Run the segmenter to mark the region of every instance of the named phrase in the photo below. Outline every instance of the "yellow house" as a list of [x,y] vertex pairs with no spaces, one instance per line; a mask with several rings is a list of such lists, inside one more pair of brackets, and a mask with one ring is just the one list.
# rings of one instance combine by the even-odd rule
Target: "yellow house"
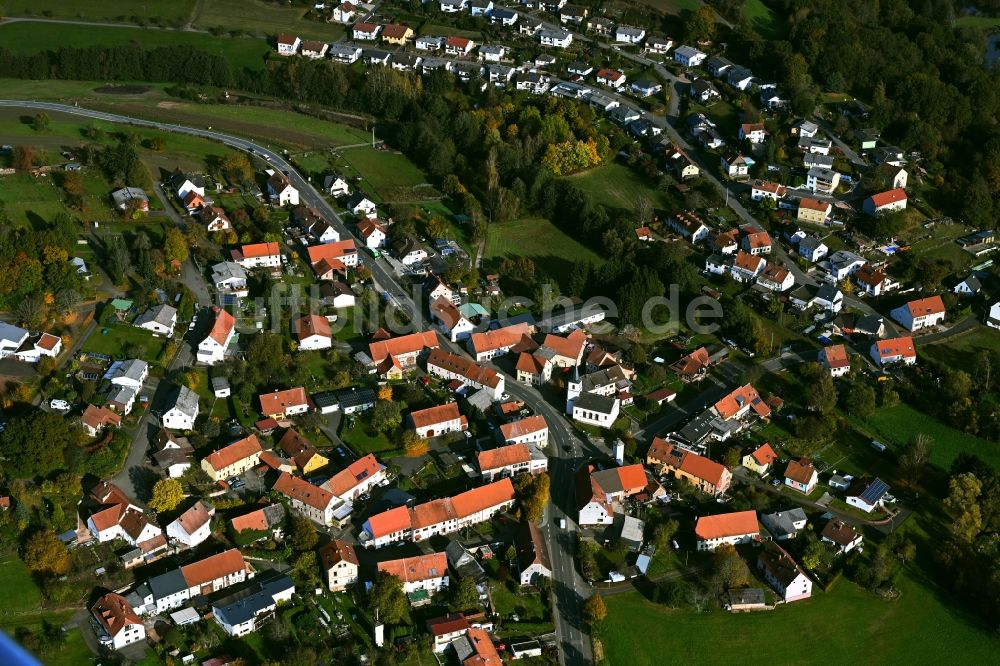
[[285,433],[277,445],[287,457],[292,460],[303,475],[309,474],[327,465],[330,461],[318,452],[315,447],[310,441],[295,430],[290,427]]
[[256,435],[252,435],[236,441],[202,459],[201,467],[213,481],[225,480],[243,473],[259,464],[262,449]]
[[754,451],[745,455],[742,459],[742,466],[755,473],[761,476],[766,475],[769,471],[772,464],[777,458],[776,454],[769,443],[765,443]]
[[799,202],[797,214],[797,220],[817,224],[824,224],[832,206],[829,203],[808,198],[802,198]]
[[413,39],[414,31],[406,25],[391,24],[383,27],[381,34],[383,43],[405,46],[409,41]]

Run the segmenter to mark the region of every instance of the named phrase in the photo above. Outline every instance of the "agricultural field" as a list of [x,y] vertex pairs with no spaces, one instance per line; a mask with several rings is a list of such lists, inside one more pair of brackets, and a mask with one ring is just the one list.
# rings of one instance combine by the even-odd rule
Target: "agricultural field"
[[85,30],[71,24],[62,24],[19,22],[0,25],[0,43],[13,52],[30,54],[62,47],[82,47],[95,45],[112,46],[139,42],[146,48],[178,45],[194,47],[211,54],[225,57],[234,68],[263,69],[266,56],[273,50],[265,40],[249,37],[218,37],[205,34],[152,29],[88,26]]
[[147,22],[174,25],[179,25],[188,21],[198,0],[172,0],[168,2],[154,2],[142,3],[117,0],[74,0],[70,2],[55,0],[1,0],[0,5],[0,15],[9,16],[30,16],[100,22],[127,22],[132,23]]
[[[841,579],[830,593],[815,592],[811,599],[772,611],[732,615],[719,610],[703,613],[669,609],[648,601],[635,592],[605,598],[609,615],[601,637],[608,664],[658,665],[667,653],[676,661],[708,664],[767,663],[824,664],[832,663],[872,663],[874,655],[891,655],[893,663],[929,663],[953,661],[955,645],[961,646],[963,662],[991,661],[996,649],[995,639],[973,624],[973,620],[947,603],[909,574],[900,577],[900,599],[883,602],[850,582]],[[788,638],[817,634],[820,627],[823,649],[803,649],[802,642]]]
[[344,26],[322,20],[312,20],[306,17],[311,13],[311,3],[278,3],[261,0],[201,0],[194,12],[193,25],[198,28],[207,29],[220,28],[226,31],[242,31],[260,37],[271,37],[280,32],[296,35],[303,39],[312,39],[334,41],[341,39],[345,33]]
[[650,200],[656,208],[663,208],[668,206],[666,195],[644,182],[626,165],[615,163],[609,163],[566,178],[575,185],[590,194],[594,201],[610,208],[633,209],[636,199],[644,197]]
[[489,225],[484,257],[487,262],[498,262],[501,258],[523,256],[536,260],[537,267],[546,273],[561,280],[568,275],[575,263],[588,260],[596,266],[604,262],[602,258],[594,252],[566,234],[549,221],[541,218],[526,218],[510,222],[496,223]]

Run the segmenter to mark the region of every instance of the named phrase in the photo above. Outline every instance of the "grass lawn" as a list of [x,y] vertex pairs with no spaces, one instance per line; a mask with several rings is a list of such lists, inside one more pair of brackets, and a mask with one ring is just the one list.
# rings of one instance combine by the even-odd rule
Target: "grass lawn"
[[978,370],[978,364],[977,357],[979,352],[996,350],[1000,345],[1000,333],[984,326],[979,326],[967,332],[949,338],[945,341],[925,345],[920,348],[920,353],[937,361],[946,364],[951,367],[963,370],[975,376]]
[[[34,53],[64,47],[82,47],[94,45],[113,46],[138,42],[146,49],[162,46],[181,45],[199,49],[208,53],[225,57],[232,66],[240,68],[262,69],[266,55],[272,50],[266,41],[257,38],[217,37],[206,34],[136,28],[104,27],[89,26],[83,31],[79,26],[68,24],[13,23],[0,26],[0,42],[15,53]],[[148,3],[154,7],[160,3]]]
[[679,14],[686,10],[694,11],[703,5],[699,0],[640,0],[639,4],[647,6],[671,14]]
[[974,16],[963,16],[955,19],[954,24],[955,28],[964,28],[991,29],[1000,26],[1000,17]]
[[7,176],[0,176],[0,201],[4,206],[4,210],[10,222],[17,226],[27,226],[40,227],[42,221],[49,221],[57,215],[68,211],[63,201],[64,195],[51,178],[35,178],[21,173]]
[[567,177],[575,185],[590,194],[596,202],[611,208],[620,208],[632,210],[637,199],[643,196],[653,203],[654,207],[662,208],[669,206],[665,195],[647,183],[627,166],[619,163],[609,163],[584,172]]
[[[609,616],[602,637],[607,663],[640,666],[662,663],[663,655],[670,654],[673,661],[706,664],[765,663],[823,664],[836,663],[871,663],[887,659],[892,663],[928,663],[960,661],[964,663],[990,662],[996,657],[996,641],[985,632],[969,623],[957,609],[945,605],[933,592],[908,575],[900,577],[899,587],[903,595],[895,602],[882,601],[843,579],[828,593],[814,591],[814,597],[773,611],[732,615],[721,611],[698,613],[671,610],[650,602],[635,592],[605,598]],[[821,628],[822,649],[803,650],[801,643],[788,637],[817,635],[817,628]]]
[[[492,598],[497,612],[505,622],[499,633],[502,635],[515,636],[528,634],[545,633],[553,629],[550,611],[539,595],[513,591],[505,584],[494,585],[491,592]],[[509,618],[511,614],[518,614],[518,622],[510,622]],[[530,629],[526,626],[526,622],[532,625]]]
[[576,262],[589,261],[597,266],[603,263],[603,259],[597,254],[566,234],[551,222],[541,218],[528,218],[509,222],[490,224],[483,258],[490,262],[496,262],[505,257],[525,256],[535,260],[538,269],[560,280],[564,280]]
[[198,0],[172,0],[168,2],[150,2],[145,4],[115,0],[75,0],[68,2],[57,0],[1,0],[0,5],[0,15],[11,16],[34,16],[83,20],[101,22],[133,22],[144,21],[169,24],[182,23],[187,20]]
[[140,358],[152,363],[159,358],[166,344],[166,339],[162,337],[155,337],[147,331],[125,324],[114,324],[107,326],[98,326],[82,346],[82,351],[105,354],[115,358],[125,358],[126,348],[131,345],[137,345],[142,351]]
[[366,455],[368,453],[382,454],[386,452],[394,452],[400,449],[389,440],[387,436],[372,429],[370,425],[370,418],[366,415],[361,415],[355,418],[352,427],[347,426],[350,417],[344,419],[339,435],[341,439],[360,456]]
[[897,451],[919,433],[928,434],[933,440],[933,446],[930,457],[930,462],[946,470],[961,451],[970,451],[1000,470],[1000,447],[995,443],[963,433],[905,404],[901,404],[895,407],[878,410],[867,422],[883,442]]
[[427,179],[417,166],[401,153],[390,150],[376,150],[367,145],[342,151],[334,160],[338,170],[348,178],[361,177],[361,187],[370,194],[376,194],[384,201],[417,201],[438,194],[432,187],[417,187],[427,184]]
[[319,20],[307,20],[306,16],[313,3],[280,3],[261,0],[203,0],[199,4],[193,23],[195,27],[206,29],[220,27],[227,31],[240,30],[259,36],[272,36],[279,32],[286,32],[297,35],[302,39],[315,39],[333,41],[341,39],[345,33],[345,29],[342,25]]
[[779,39],[785,32],[784,27],[778,20],[778,18],[770,8],[761,0],[745,0],[743,11],[748,21],[755,31],[763,37],[767,39]]
[[[35,584],[33,578],[21,559],[14,555],[8,555],[0,559],[0,586],[4,591],[4,610],[13,613],[21,613],[34,611],[38,609],[42,600],[41,591]],[[0,625],[6,624],[6,619],[0,615]]]

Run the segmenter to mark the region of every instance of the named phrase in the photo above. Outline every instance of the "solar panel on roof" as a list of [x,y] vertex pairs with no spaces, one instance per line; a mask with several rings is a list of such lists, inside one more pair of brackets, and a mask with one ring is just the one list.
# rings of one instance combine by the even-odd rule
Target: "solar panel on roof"
[[876,479],[861,493],[861,498],[869,504],[873,504],[882,498],[882,497],[889,489],[888,485],[880,479]]

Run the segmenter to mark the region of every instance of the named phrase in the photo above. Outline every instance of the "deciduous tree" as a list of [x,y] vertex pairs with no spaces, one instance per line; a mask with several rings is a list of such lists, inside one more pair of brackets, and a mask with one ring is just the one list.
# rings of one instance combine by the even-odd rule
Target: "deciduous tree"
[[158,513],[170,511],[174,510],[183,502],[185,497],[183,487],[179,480],[171,478],[167,478],[159,480],[154,484],[151,497],[149,501],[149,507]]
[[26,541],[22,550],[22,558],[29,569],[34,572],[51,575],[60,575],[66,573],[70,567],[70,556],[64,545],[58,540],[54,532],[47,530],[42,530],[31,535]]
[[585,621],[590,625],[598,625],[606,619],[607,615],[607,611],[606,606],[600,594],[595,593],[590,596],[583,604],[582,610]]

